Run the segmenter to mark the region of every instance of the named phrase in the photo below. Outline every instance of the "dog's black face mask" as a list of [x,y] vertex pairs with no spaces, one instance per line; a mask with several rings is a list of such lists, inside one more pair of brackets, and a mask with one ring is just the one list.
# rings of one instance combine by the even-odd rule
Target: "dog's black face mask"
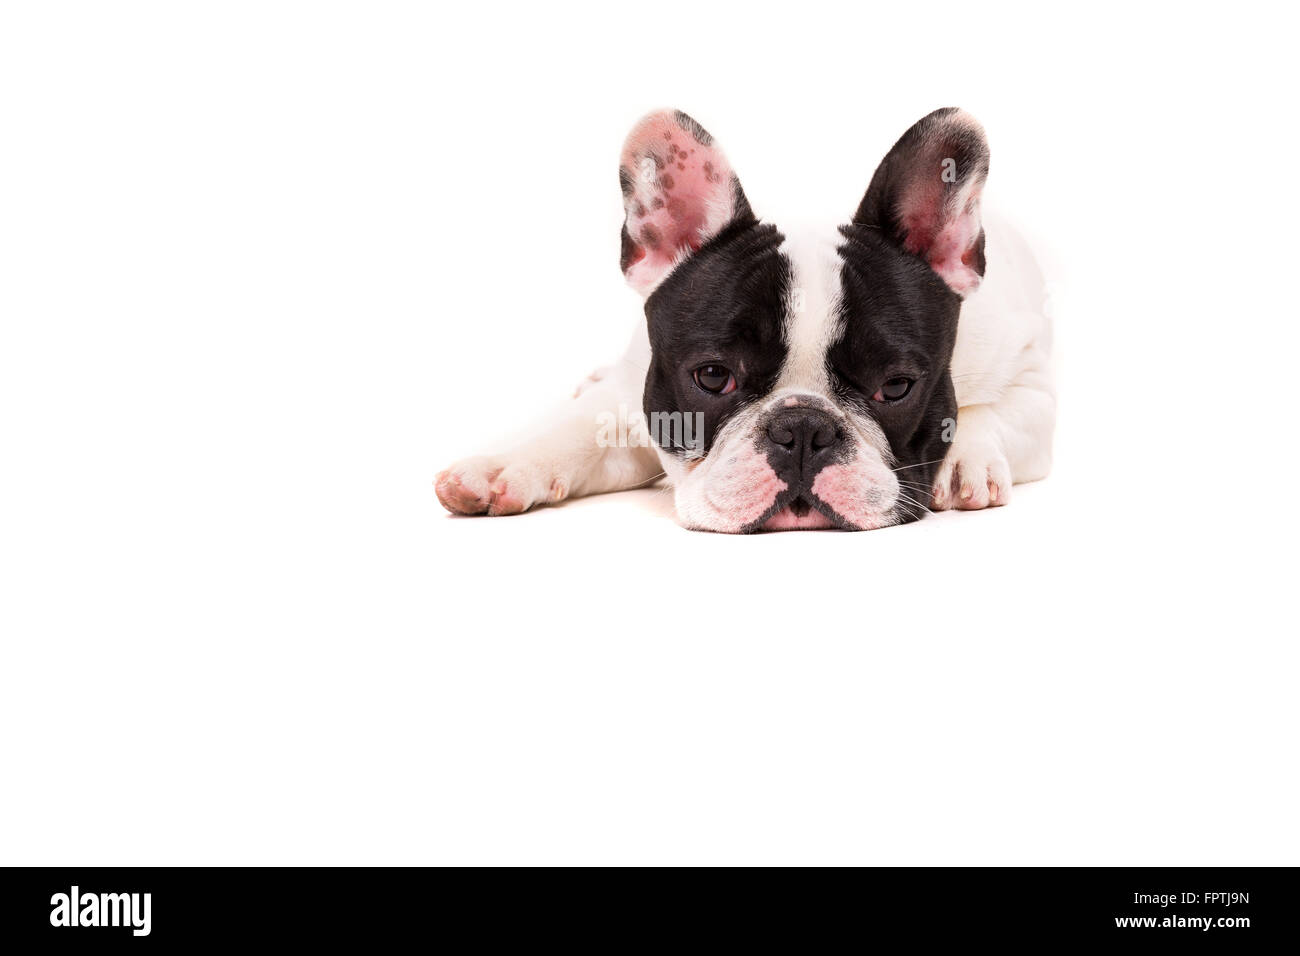
[[913,520],[922,514],[930,485],[954,432],[957,405],[949,370],[962,297],[978,286],[984,267],[978,198],[987,172],[987,149],[977,123],[955,110],[941,110],[920,121],[903,136],[880,165],[851,223],[820,237],[790,236],[756,219],[729,163],[708,134],[684,113],[654,113],[636,126],[625,148],[620,173],[627,213],[623,234],[623,268],[630,282],[645,293],[652,357],[643,400],[651,435],[676,486],[678,513],[687,526],[724,531],[831,527],[867,529]]

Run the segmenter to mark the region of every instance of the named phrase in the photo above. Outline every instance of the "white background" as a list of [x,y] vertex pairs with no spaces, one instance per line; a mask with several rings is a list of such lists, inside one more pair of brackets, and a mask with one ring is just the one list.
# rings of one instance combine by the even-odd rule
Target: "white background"
[[[690,4],[8,4],[0,16],[0,574],[0,862],[35,864],[368,863],[803,863],[1296,864],[1297,856],[1294,389],[1297,156],[1292,28],[1242,3],[1213,18],[1189,7],[918,5]],[[941,105],[962,105],[985,122],[993,152],[987,202],[1030,230],[1052,275],[1062,375],[1056,471],[1045,483],[1017,488],[1010,507],[876,532],[727,537],[681,531],[661,489],[581,501],[513,519],[453,519],[435,504],[432,475],[460,456],[485,451],[619,353],[641,311],[618,272],[617,152],[632,121],[654,106],[685,108],[721,140],[759,214],[778,206],[848,218],[885,149],[918,117]]]

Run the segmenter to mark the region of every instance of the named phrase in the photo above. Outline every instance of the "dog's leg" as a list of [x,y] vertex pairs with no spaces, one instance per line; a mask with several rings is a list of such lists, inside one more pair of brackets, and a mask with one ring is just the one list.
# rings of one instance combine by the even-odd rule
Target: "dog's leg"
[[1006,332],[992,349],[988,337],[979,335],[980,329],[973,330],[971,340],[963,344],[959,331],[958,354],[954,356],[954,381],[959,403],[955,436],[935,481],[932,506],[936,510],[956,509],[975,510],[1008,503],[1012,484],[1044,478],[1050,469],[1052,436],[1055,420],[1055,396],[1050,367],[1050,336],[1043,316],[1028,314],[1002,317],[998,324]]
[[648,483],[662,472],[653,447],[635,445],[638,436],[634,430],[622,448],[618,438],[629,430],[616,427],[620,414],[634,421],[639,415],[646,367],[631,354],[618,365],[602,369],[580,387],[579,392],[554,419],[539,424],[519,445],[504,453],[463,459],[438,475],[435,484],[436,496],[447,510],[459,514],[515,515],[539,504],[559,502],[567,498],[626,489]]

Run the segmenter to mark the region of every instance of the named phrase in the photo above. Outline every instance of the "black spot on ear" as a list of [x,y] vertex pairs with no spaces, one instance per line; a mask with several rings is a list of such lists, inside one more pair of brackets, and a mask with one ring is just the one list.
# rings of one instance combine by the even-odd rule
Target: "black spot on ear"
[[631,173],[625,168],[620,165],[619,174],[620,188],[623,196],[626,197],[632,194],[634,187]]
[[681,111],[675,111],[675,120],[682,129],[690,133],[699,144],[705,146],[710,146],[713,140],[712,136],[693,118]]

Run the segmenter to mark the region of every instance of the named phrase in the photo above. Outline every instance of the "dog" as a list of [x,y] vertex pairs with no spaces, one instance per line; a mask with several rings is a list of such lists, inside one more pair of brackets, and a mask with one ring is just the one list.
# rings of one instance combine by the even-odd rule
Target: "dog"
[[[463,460],[436,476],[436,495],[446,509],[460,515],[508,515],[574,497],[637,487],[664,475],[673,486],[677,518],[686,528],[732,533],[805,529],[869,530],[910,522],[933,510],[976,510],[1007,504],[1013,484],[1043,478],[1050,468],[1055,402],[1043,280],[1023,239],[992,222],[987,237],[980,203],[989,168],[989,148],[981,124],[958,108],[935,110],[907,130],[880,163],[850,221],[824,233],[787,233],[756,216],[730,163],[713,137],[691,117],[675,109],[652,112],[634,126],[622,151],[619,176],[626,216],[621,235],[621,268],[629,284],[643,296],[645,319],[622,362],[593,374],[562,413],[507,453]],[[610,427],[629,408],[631,424]]]

